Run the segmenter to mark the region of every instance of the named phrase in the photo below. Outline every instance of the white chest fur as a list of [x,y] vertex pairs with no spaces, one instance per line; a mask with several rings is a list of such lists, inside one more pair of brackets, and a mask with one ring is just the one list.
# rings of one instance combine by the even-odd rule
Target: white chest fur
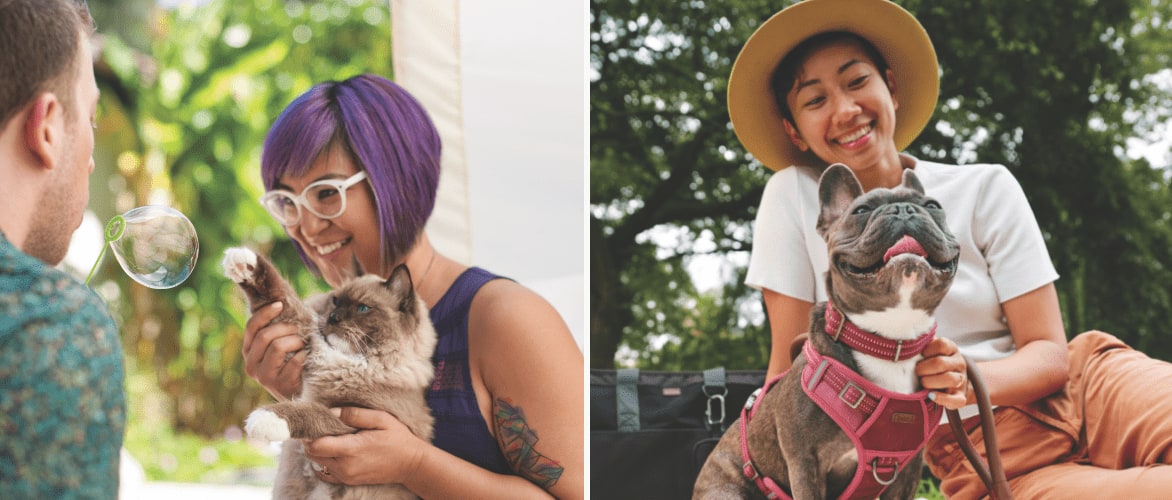
[[[906,280],[900,291],[900,301],[896,306],[880,311],[869,311],[850,315],[849,320],[862,329],[892,340],[913,340],[929,330],[935,322],[934,318],[926,311],[912,307],[910,299],[915,286],[912,280]],[[913,393],[920,389],[919,379],[915,374],[915,364],[924,357],[918,355],[912,358],[902,361],[878,358],[854,351],[853,357],[859,367],[861,375],[885,389],[902,393]]]
[[918,355],[907,360],[896,362],[881,359],[854,351],[853,356],[859,368],[860,374],[877,385],[891,391],[908,394],[916,392],[920,389],[919,379],[915,374],[915,364],[924,357]]

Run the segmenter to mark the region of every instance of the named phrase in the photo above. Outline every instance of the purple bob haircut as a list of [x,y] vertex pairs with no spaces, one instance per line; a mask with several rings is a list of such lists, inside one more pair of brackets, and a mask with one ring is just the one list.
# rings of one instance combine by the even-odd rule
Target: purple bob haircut
[[[340,82],[332,81],[318,84],[291,102],[276,120],[265,139],[261,161],[262,180],[267,191],[274,189],[282,176],[302,176],[316,159],[334,145],[341,145],[354,163],[365,172],[374,195],[383,262],[388,269],[414,246],[434,208],[440,172],[441,143],[436,128],[419,102],[397,84],[377,75],[363,74]],[[295,240],[294,245],[307,267],[316,274],[321,274]]]

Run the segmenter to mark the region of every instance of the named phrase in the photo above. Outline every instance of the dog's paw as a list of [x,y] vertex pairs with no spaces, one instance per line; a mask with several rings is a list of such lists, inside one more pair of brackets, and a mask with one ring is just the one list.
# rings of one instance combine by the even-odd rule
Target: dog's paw
[[249,414],[245,423],[245,431],[250,438],[273,442],[285,441],[291,438],[290,430],[287,422],[275,413],[271,411],[263,409],[258,409]]
[[225,276],[237,283],[243,283],[252,279],[257,265],[257,255],[252,251],[243,247],[235,247],[225,250],[222,266]]

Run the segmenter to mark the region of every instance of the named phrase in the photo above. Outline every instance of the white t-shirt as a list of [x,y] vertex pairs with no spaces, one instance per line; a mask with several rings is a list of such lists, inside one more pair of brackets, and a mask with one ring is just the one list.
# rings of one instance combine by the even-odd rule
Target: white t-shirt
[[[945,210],[949,227],[961,245],[958,271],[950,290],[936,312],[938,335],[952,339],[967,356],[978,362],[1004,358],[1014,353],[1015,347],[1001,308],[1001,303],[1055,281],[1058,276],[1049,257],[1042,234],[1022,189],[1010,172],[1002,165],[983,164],[958,166],[905,158],[914,162],[914,170],[929,196],[937,200]],[[765,188],[755,224],[753,243],[746,284],[758,289],[765,288],[803,301],[818,302],[827,300],[825,281],[828,264],[826,243],[814,230],[820,207],[816,189],[821,170],[807,167],[789,167],[774,174]]]

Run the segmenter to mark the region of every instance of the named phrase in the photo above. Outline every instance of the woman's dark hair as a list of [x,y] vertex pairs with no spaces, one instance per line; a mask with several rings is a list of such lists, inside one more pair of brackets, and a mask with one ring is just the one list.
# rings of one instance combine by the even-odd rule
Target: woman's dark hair
[[786,120],[793,122],[793,115],[787,103],[787,96],[794,86],[798,77],[797,72],[801,66],[812,52],[826,45],[844,40],[858,43],[874,65],[878,70],[885,83],[890,84],[887,80],[887,73],[888,65],[885,59],[875,46],[860,36],[850,32],[840,31],[832,31],[818,34],[806,39],[800,43],[786,55],[776,67],[771,78],[771,87],[779,111]]

